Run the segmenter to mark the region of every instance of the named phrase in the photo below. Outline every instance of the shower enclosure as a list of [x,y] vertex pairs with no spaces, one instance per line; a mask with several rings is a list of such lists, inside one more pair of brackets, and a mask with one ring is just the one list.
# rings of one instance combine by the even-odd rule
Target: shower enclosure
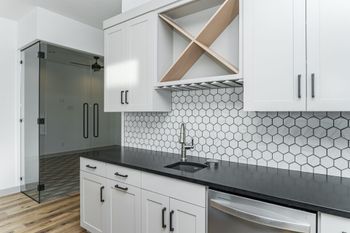
[[[93,55],[70,50],[40,42],[22,51],[21,113],[22,125],[21,130],[22,134],[21,159],[21,191],[35,200],[39,202],[62,196],[79,191],[79,158],[82,153],[89,153],[93,151],[97,151],[120,144],[120,113],[105,113],[103,102],[103,69],[92,69],[92,64],[97,63]],[[104,59],[100,58],[98,62],[102,65]]]

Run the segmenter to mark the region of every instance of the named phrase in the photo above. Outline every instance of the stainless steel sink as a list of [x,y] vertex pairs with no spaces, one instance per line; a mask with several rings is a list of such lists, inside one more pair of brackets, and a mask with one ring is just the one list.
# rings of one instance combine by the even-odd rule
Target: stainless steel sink
[[172,164],[171,164],[164,167],[173,169],[187,172],[192,173],[196,172],[207,167],[209,167],[205,164],[190,162],[179,162]]

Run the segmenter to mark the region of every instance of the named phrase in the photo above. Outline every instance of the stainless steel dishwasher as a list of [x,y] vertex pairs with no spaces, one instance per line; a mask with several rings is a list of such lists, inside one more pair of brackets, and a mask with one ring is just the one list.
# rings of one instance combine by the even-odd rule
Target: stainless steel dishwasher
[[208,233],[316,233],[316,214],[298,210],[250,199],[225,193],[212,190],[209,190],[208,199],[209,197],[208,224]]

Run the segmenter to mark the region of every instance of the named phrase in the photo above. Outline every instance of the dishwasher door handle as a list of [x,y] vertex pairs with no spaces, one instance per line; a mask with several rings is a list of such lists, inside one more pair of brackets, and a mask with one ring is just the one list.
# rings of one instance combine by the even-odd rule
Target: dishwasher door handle
[[290,231],[300,233],[310,233],[311,227],[309,224],[293,222],[282,218],[278,220],[277,216],[270,216],[271,212],[248,205],[241,204],[241,203],[237,204],[233,202],[221,198],[219,199],[210,199],[210,206],[220,211],[230,215],[247,221],[266,226],[278,229]]

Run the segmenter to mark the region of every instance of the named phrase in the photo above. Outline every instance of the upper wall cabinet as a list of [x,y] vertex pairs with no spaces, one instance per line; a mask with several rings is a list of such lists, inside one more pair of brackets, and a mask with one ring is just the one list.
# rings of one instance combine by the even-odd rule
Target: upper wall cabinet
[[243,24],[244,58],[243,62],[244,82],[244,108],[248,111],[350,111],[350,96],[347,59],[350,55],[350,47],[347,42],[350,38],[350,31],[345,29],[350,27],[350,4],[343,0],[244,0],[243,5]]
[[306,87],[305,36],[305,0],[243,0],[243,21],[244,59],[243,63],[244,81],[244,109],[250,111],[306,111]]
[[349,89],[350,85],[349,68],[350,46],[350,2],[345,0],[307,0],[307,60],[308,82],[307,80],[308,90],[308,104],[307,109],[311,111],[350,111],[350,93]]
[[165,112],[171,110],[171,93],[160,90],[154,90],[154,86],[157,79],[156,74],[157,42],[157,22],[158,16],[154,13],[150,13],[122,23],[105,30],[105,111],[110,112],[143,112],[154,111]]

